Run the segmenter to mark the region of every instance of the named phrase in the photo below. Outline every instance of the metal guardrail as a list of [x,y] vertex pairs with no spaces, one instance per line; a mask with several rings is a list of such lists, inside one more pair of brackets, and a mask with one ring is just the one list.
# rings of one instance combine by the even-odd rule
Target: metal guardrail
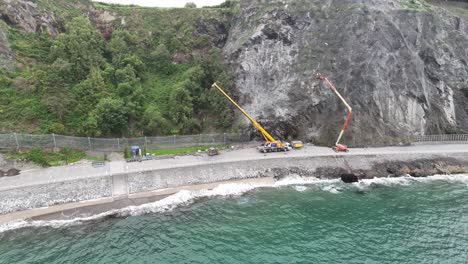
[[136,145],[150,149],[157,149],[184,147],[207,145],[212,145],[238,143],[250,142],[250,135],[246,134],[228,133],[191,135],[179,135],[155,137],[123,138],[102,138],[80,137],[75,137],[52,134],[39,135],[10,133],[11,134],[0,134],[0,149],[18,149],[39,147],[42,148],[68,148],[87,151],[123,151],[125,147]]

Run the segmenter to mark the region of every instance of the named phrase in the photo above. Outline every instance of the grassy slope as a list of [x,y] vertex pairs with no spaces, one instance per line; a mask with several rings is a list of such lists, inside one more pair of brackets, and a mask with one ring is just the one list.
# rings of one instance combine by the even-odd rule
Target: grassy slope
[[468,2],[456,1],[450,1],[430,0],[425,0],[431,4],[439,6],[453,13],[466,19],[468,19]]
[[165,155],[184,154],[194,153],[199,151],[199,150],[203,151],[207,149],[212,147],[220,149],[226,149],[230,147],[231,146],[223,145],[211,145],[209,146],[201,146],[185,147],[181,148],[163,149],[151,149],[147,151],[148,153],[153,154],[157,156]]

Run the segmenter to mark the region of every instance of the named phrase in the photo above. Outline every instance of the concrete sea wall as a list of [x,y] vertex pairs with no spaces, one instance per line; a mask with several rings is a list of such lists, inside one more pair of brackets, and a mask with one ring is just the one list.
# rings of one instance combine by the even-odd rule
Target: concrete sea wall
[[126,197],[127,195],[154,190],[181,186],[248,178],[267,177],[281,178],[290,175],[295,175],[303,177],[338,178],[341,173],[353,173],[362,178],[397,176],[408,174],[415,176],[422,176],[440,173],[459,173],[468,171],[468,157],[467,153],[437,154],[427,154],[371,155],[342,156],[344,155],[300,157],[276,156],[279,158],[272,158],[252,160],[217,162],[161,169],[156,168],[139,171],[126,172],[121,163],[116,164],[110,163],[106,166],[118,166],[100,169],[106,174],[79,179],[72,179],[59,182],[50,182],[42,184],[13,188],[0,191],[0,214],[67,203],[110,197]]
[[90,200],[99,198],[112,196],[112,177],[108,176],[103,177],[92,178],[69,181],[45,184],[0,191],[0,214],[29,209],[49,206],[53,205],[86,200]]

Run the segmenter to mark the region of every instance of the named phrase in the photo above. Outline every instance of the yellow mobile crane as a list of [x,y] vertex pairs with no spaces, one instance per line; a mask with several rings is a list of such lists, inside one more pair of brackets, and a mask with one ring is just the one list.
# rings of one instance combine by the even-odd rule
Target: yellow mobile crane
[[[212,86],[218,89],[231,103],[237,107],[262,134],[266,142],[257,148],[259,151],[264,153],[268,152],[287,151],[291,149],[290,144],[286,142],[282,142],[281,140],[277,140],[271,136],[268,132],[241,107],[218,85],[215,83],[213,83]],[[302,142],[296,141],[295,148],[299,148],[302,147]]]

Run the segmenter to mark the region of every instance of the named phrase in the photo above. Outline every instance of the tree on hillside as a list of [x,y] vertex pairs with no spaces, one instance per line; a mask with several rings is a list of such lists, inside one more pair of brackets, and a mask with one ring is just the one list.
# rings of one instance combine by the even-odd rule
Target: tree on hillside
[[116,95],[120,97],[123,101],[126,107],[129,114],[131,121],[139,117],[143,114],[145,100],[142,87],[141,88],[140,78],[137,77],[137,70],[133,67],[139,67],[134,64],[128,64],[123,68],[115,71],[115,78],[117,83],[116,90]]
[[122,135],[126,130],[128,122],[128,116],[123,101],[119,99],[109,98],[102,98],[97,105],[94,111],[90,113],[88,119],[89,123],[95,122],[97,126],[98,130],[98,135]]
[[92,68],[86,79],[81,82],[73,87],[73,93],[75,100],[77,103],[74,110],[75,114],[79,116],[86,114],[93,110],[99,101],[103,96],[108,95],[106,89],[106,85],[99,69],[97,68]]
[[193,111],[192,97],[190,95],[189,91],[182,87],[179,87],[172,91],[170,96],[169,103],[171,109],[169,114],[174,124],[181,128],[184,128],[192,117]]
[[202,82],[205,77],[205,73],[203,69],[200,65],[197,65],[197,66],[190,68],[185,74],[188,82],[186,88],[191,92],[192,96],[199,97],[204,89],[204,87],[202,87]]
[[159,73],[160,74],[169,74],[171,71],[171,65],[172,67],[170,53],[165,44],[159,44],[154,51],[150,53],[151,61],[151,65],[155,71]]
[[135,75],[139,77],[139,78],[143,77],[146,67],[144,63],[135,55],[127,55],[123,60],[121,64],[122,66],[123,67],[130,66],[134,69],[135,73]]
[[197,7],[195,3],[193,2],[188,2],[185,4],[185,8],[196,8]]
[[[128,65],[124,67],[116,70],[115,71],[115,79],[117,84],[128,83],[132,85],[139,82],[135,68],[131,65]],[[126,93],[122,93],[123,96]]]
[[135,51],[138,44],[136,36],[132,35],[128,30],[118,29],[113,32],[111,40],[108,42],[107,47],[111,54],[112,58],[112,62],[115,66],[120,67],[126,57],[132,55]]
[[72,71],[75,81],[84,80],[92,67],[100,67],[104,65],[103,50],[103,39],[100,33],[93,27],[88,18],[84,17],[76,17],[66,24],[66,33],[61,34],[56,38],[51,47],[50,54],[51,62],[60,59],[70,62],[72,65]]
[[162,115],[159,110],[156,106],[149,106],[145,111],[143,117],[143,123],[142,125],[144,133],[148,135],[164,135],[170,133],[170,124],[168,120],[162,116]]
[[42,101],[47,107],[50,112],[56,115],[57,118],[61,121],[63,121],[65,114],[70,111],[70,105],[72,101],[70,90],[71,80],[70,82],[72,64],[67,61],[65,61],[59,58],[54,63],[47,67],[47,70],[41,74],[40,78],[41,82],[40,85],[43,91]]

